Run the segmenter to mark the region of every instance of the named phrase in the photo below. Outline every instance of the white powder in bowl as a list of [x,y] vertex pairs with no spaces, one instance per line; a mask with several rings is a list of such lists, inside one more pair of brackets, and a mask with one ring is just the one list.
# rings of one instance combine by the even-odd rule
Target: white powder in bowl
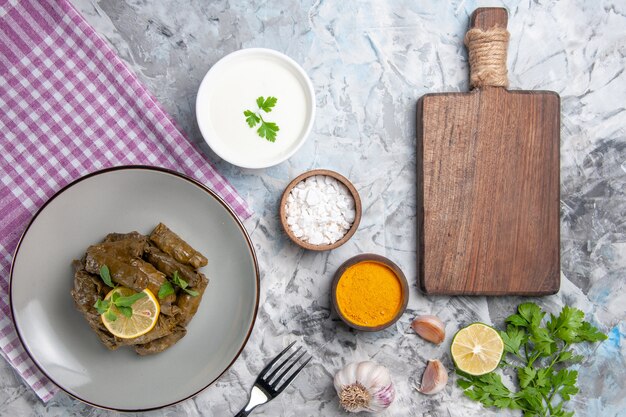
[[316,175],[308,178],[298,183],[292,190],[286,200],[285,209],[288,226],[297,238],[312,245],[325,245],[332,244],[339,240],[347,233],[355,219],[355,202],[347,187],[332,177],[323,175]]

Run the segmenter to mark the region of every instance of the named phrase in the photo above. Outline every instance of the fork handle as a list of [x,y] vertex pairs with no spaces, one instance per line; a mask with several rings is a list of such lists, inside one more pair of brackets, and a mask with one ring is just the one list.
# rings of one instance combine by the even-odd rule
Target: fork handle
[[244,417],[248,416],[249,413],[244,410],[246,409],[242,410],[233,417]]

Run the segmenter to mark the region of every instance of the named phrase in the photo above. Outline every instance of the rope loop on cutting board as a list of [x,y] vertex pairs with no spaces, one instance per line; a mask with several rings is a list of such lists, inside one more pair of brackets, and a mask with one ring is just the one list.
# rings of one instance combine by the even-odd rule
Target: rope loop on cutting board
[[509,33],[505,28],[495,27],[485,31],[479,28],[472,28],[466,33],[464,43],[468,49],[470,68],[470,82],[471,88],[478,88],[490,86],[501,87],[508,87],[507,52],[509,37]]

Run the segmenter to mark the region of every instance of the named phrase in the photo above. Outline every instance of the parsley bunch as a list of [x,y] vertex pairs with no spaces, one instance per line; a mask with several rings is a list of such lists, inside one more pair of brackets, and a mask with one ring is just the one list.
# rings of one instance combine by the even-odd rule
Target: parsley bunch
[[606,336],[588,322],[584,321],[584,312],[565,305],[558,317],[550,313],[550,319],[543,327],[544,312],[535,303],[525,303],[518,306],[518,312],[506,318],[507,331],[499,331],[504,343],[504,353],[500,367],[512,369],[516,374],[520,389],[514,392],[504,385],[499,374],[493,372],[480,376],[473,376],[456,370],[460,377],[457,382],[469,398],[481,402],[484,406],[522,410],[525,417],[540,416],[573,417],[574,411],[567,412],[563,409],[564,403],[579,391],[576,385],[578,372],[566,368],[571,364],[581,362],[584,357],[575,354],[571,348],[573,344],[584,342],[595,342],[606,340]]
[[258,111],[254,112],[250,110],[245,110],[244,115],[249,126],[251,128],[255,127],[258,123],[262,123],[257,130],[257,134],[262,138],[264,138],[270,142],[275,142],[277,132],[280,130],[276,123],[270,122],[266,122],[263,118],[261,114],[262,111],[268,113],[272,111],[272,108],[277,104],[277,97],[268,96],[266,100],[263,96],[257,97],[256,103],[258,107]]

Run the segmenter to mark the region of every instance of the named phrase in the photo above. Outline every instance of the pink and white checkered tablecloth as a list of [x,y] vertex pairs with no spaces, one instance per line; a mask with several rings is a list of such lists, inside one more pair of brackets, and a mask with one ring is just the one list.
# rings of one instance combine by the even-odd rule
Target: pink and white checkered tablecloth
[[12,323],[8,301],[8,279],[12,255],[28,221],[39,207],[58,190],[73,180],[95,170],[117,165],[140,164],[157,165],[185,173],[199,180],[217,192],[243,218],[250,217],[251,210],[231,186],[189,142],[152,96],[118,57],[108,44],[99,37],[67,0],[0,0],[0,311],[0,353],[35,391],[42,400],[48,401],[58,389],[38,370],[22,347]]

